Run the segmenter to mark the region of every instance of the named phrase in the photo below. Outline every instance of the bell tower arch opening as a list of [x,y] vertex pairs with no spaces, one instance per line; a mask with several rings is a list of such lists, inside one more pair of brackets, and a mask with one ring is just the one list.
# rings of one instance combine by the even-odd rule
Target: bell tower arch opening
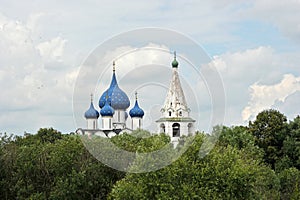
[[166,124],[162,123],[160,125],[160,131],[161,133],[165,133],[165,125]]
[[174,123],[172,126],[172,136],[175,137],[180,137],[180,124],[178,123]]
[[193,130],[194,126],[193,128],[193,123],[188,123],[188,134],[192,134]]

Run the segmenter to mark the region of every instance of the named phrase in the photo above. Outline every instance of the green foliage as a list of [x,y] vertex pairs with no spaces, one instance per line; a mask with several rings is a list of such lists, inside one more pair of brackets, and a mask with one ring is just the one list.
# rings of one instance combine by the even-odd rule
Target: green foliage
[[11,178],[14,172],[14,168],[13,167],[17,156],[16,153],[16,146],[13,142],[13,136],[7,136],[7,134],[1,134],[0,156],[0,167],[1,171],[0,176],[0,199],[13,199],[10,192],[11,188],[12,182]]
[[280,188],[281,194],[281,198],[284,199],[292,199],[296,200],[300,199],[300,171],[295,168],[290,168],[282,171],[279,175],[281,186],[281,190]]
[[[175,148],[170,142],[170,138],[164,134],[153,135],[146,131],[140,130],[110,138],[79,136],[73,134],[67,135],[53,129],[42,128],[35,134],[27,134],[21,137],[4,134],[0,134],[0,199],[162,199],[300,199],[299,185],[300,181],[300,116],[296,117],[293,121],[287,122],[286,117],[277,110],[267,110],[258,114],[255,121],[249,123],[249,127],[239,126],[228,127],[222,126],[215,127],[212,135],[198,133],[194,136],[180,138],[179,143]],[[98,159],[106,163],[118,163],[120,170],[126,170],[130,173],[124,173],[103,165]],[[84,146],[89,146],[89,152]],[[148,173],[136,173],[146,171]]]
[[255,138],[255,142],[259,147],[263,149],[265,154],[264,159],[266,163],[270,164],[273,169],[275,169],[275,163],[282,157],[283,153],[282,149],[283,147],[283,143],[287,136],[288,132],[288,126],[286,117],[283,114],[276,110],[271,109],[263,111],[257,115],[255,122],[249,122],[249,129]]
[[12,141],[13,141],[14,138],[13,135],[7,135],[7,133],[0,133],[0,147],[2,148],[7,144],[8,144]]
[[159,134],[151,136],[149,132],[145,131],[137,131],[130,134],[124,134],[111,138],[104,138],[96,136],[89,137],[83,135],[82,140],[84,144],[89,150],[92,155],[97,159],[111,167],[118,170],[122,171],[126,171],[130,170],[132,165],[136,161],[137,156],[150,152],[158,150],[165,146],[165,145],[170,146],[169,143],[170,139],[164,134]]
[[40,129],[36,135],[28,135],[25,137],[16,137],[16,139],[5,144],[1,149],[0,159],[1,165],[1,175],[5,177],[0,181],[0,183],[5,188],[1,188],[0,199],[103,199],[106,197],[114,183],[122,178],[125,174],[105,166],[89,154],[82,144],[79,136],[69,135],[63,135],[59,132],[51,128],[52,129]]
[[[257,161],[247,156],[247,153],[230,146],[226,147],[215,147],[212,152],[203,159],[199,158],[199,150],[205,136],[199,133],[196,137],[191,147],[176,161],[169,166],[154,172],[139,174],[129,174],[115,185],[108,199],[149,199],[150,196],[153,199],[251,199],[267,197],[268,198],[276,197],[279,184],[273,171]],[[270,188],[270,183],[266,183],[265,179],[269,179],[274,188]]]
[[294,120],[289,123],[289,133],[286,138],[283,144],[283,154],[284,152],[286,162],[283,164],[286,164],[280,168],[282,169],[290,167],[295,167],[298,169],[300,169],[300,116],[297,116]]
[[239,126],[233,127],[231,128],[223,126],[221,132],[218,143],[223,146],[229,146],[227,145],[233,146],[239,149],[246,148],[246,147],[251,145],[252,147],[254,144],[255,140],[252,134],[249,132],[247,127]]
[[134,131],[130,134],[125,134],[127,133],[112,138],[112,142],[122,149],[131,152],[140,152],[138,153],[146,152],[150,152],[161,149],[163,147],[170,142],[170,138],[164,134],[160,134],[152,135],[148,131],[142,130],[138,130]]

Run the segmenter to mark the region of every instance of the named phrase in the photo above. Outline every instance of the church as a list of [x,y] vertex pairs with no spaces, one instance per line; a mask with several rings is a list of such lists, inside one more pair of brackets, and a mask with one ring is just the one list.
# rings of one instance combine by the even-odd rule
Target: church
[[[138,100],[137,92],[135,92],[135,102],[133,107],[129,111],[129,117],[127,110],[130,106],[130,101],[126,93],[118,85],[116,74],[115,62],[113,62],[113,69],[111,82],[109,87],[102,93],[98,104],[100,113],[93,104],[93,97],[91,94],[91,100],[89,109],[84,114],[87,123],[87,127],[83,129],[81,128],[77,129],[75,133],[80,134],[95,135],[103,137],[112,137],[119,134],[130,133],[134,130],[143,129],[143,123],[144,111],[140,106]],[[188,107],[182,87],[180,82],[178,68],[179,64],[176,57],[176,52],[174,52],[174,59],[171,64],[172,70],[172,75],[168,92],[164,104],[161,109],[161,117],[156,121],[158,129],[157,133],[164,133],[171,137],[171,141],[176,141],[180,136],[187,135],[194,135],[194,126],[195,120],[189,116],[191,111]],[[101,122],[101,127],[97,126],[99,121]],[[128,128],[125,124],[131,124]],[[126,121],[130,119],[130,123]]]

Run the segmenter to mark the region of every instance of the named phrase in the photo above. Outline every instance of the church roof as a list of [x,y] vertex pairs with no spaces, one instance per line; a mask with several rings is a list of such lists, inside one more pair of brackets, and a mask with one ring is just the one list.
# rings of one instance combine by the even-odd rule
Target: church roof
[[[180,109],[180,108],[184,110],[189,111],[185,97],[180,81],[178,71],[178,62],[176,61],[176,53],[174,53],[174,60],[172,63],[173,70],[172,74],[172,78],[167,95],[165,101],[163,109],[166,110],[171,109],[176,110]],[[174,63],[175,61],[177,62],[175,63]]]
[[113,116],[114,112],[114,110],[109,104],[107,100],[105,103],[105,104],[100,111],[101,116]]
[[[130,106],[130,102],[128,97],[124,91],[119,88],[116,77],[115,70],[114,68],[113,73],[111,83],[108,89],[104,92],[103,93],[99,100],[99,107],[102,108],[105,104],[106,101],[109,101],[108,102],[114,109],[118,109],[125,110]],[[106,100],[106,94],[107,96],[108,94],[108,99]]]
[[[137,97],[136,95],[136,99],[135,106],[130,110],[129,115],[132,117],[137,117],[142,118],[144,115],[144,111],[139,107]],[[136,94],[137,96],[137,93]]]
[[99,117],[99,113],[94,107],[92,101],[89,108],[85,113],[84,116],[86,119],[97,119]]

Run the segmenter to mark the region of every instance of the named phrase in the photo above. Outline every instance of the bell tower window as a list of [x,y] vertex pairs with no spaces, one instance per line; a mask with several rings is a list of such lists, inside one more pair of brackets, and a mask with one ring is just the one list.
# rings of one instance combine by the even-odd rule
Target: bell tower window
[[178,123],[174,123],[172,126],[172,132],[173,132],[172,136],[175,137],[180,137],[180,124]]

